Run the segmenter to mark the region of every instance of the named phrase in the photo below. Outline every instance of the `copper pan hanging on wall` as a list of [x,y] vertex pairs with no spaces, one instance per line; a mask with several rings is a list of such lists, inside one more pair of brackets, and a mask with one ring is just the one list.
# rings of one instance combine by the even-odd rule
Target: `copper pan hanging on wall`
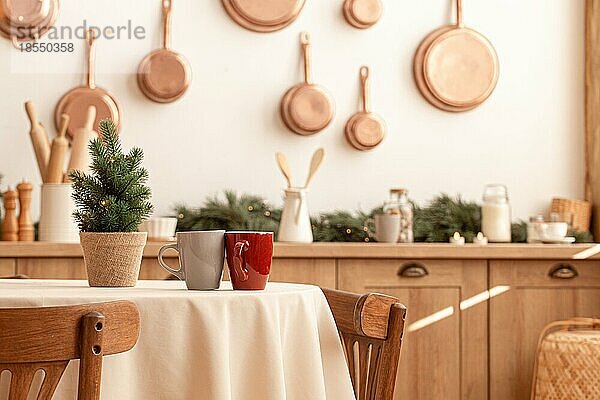
[[372,26],[378,22],[383,12],[382,0],[345,0],[343,6],[343,13],[346,20],[350,25],[360,29],[366,29]]
[[371,112],[370,101],[370,72],[368,67],[364,66],[360,68],[360,76],[362,96],[362,110],[351,117],[347,122],[345,126],[345,134],[348,141],[356,149],[365,151],[373,149],[381,143],[385,136],[386,132],[386,124],[380,116]]
[[162,0],[163,36],[163,48],[157,50],[147,55],[140,64],[138,70],[137,79],[140,89],[146,97],[156,102],[165,103],[173,102],[183,96],[189,86],[191,79],[190,67],[185,58],[179,54],[171,50],[170,43],[170,36],[172,0]]
[[492,93],[498,80],[499,68],[497,55],[491,43],[481,34],[464,26],[462,15],[462,0],[457,0],[457,25],[451,25],[440,28],[428,35],[421,43],[415,55],[414,62],[414,71],[416,83],[424,97],[433,105],[445,111],[458,112],[470,110],[484,102]]
[[335,106],[332,97],[322,86],[312,83],[310,38],[307,32],[301,32],[301,42],[304,60],[304,82],[296,85],[289,89],[284,95],[280,104],[280,113],[283,121],[288,128],[295,133],[306,136],[318,133],[327,127],[332,120],[335,112]]
[[59,101],[55,109],[55,123],[58,130],[62,113],[67,114],[70,118],[70,123],[67,131],[67,135],[72,138],[75,130],[84,126],[87,116],[89,107],[94,106],[97,112],[93,127],[97,132],[99,120],[107,119],[111,119],[119,130],[121,124],[122,114],[120,105],[114,96],[106,90],[95,85],[94,69],[95,59],[95,37],[92,30],[86,30],[85,39],[88,50],[88,63],[87,80],[86,85],[80,86],[73,89],[66,93]]
[[0,34],[10,39],[15,43],[27,41],[36,40],[47,32],[53,25],[58,15],[59,7],[59,0],[0,0]]
[[252,31],[263,33],[273,32],[284,28],[293,22],[299,15],[305,3],[305,0],[222,0],[223,5],[227,13],[236,23],[245,28]]

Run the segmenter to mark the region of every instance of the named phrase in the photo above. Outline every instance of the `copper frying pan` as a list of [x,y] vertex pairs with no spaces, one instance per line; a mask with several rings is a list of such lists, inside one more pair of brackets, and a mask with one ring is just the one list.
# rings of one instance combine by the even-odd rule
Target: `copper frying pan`
[[37,39],[47,32],[52,26],[57,18],[59,7],[59,0],[0,0],[0,35],[12,39],[14,43],[33,40]]
[[305,0],[222,0],[222,4],[229,15],[236,23],[245,28],[252,31],[264,33],[276,31],[284,28],[293,22],[299,15],[305,3]]
[[69,115],[71,122],[67,131],[67,135],[72,139],[74,131],[84,126],[86,120],[89,107],[93,106],[97,109],[97,114],[94,123],[94,130],[98,131],[98,124],[100,120],[107,119],[111,119],[119,130],[121,124],[122,114],[120,105],[116,99],[106,90],[95,85],[94,74],[95,48],[95,39],[93,31],[87,29],[85,37],[88,48],[88,61],[87,84],[73,89],[66,93],[59,101],[55,110],[55,123],[58,130],[62,113]]
[[384,138],[387,129],[385,123],[381,117],[376,114],[371,112],[370,108],[370,72],[368,67],[364,66],[360,70],[360,76],[362,91],[362,111],[355,114],[348,120],[345,126],[345,134],[347,139],[352,146],[359,150],[369,150],[374,148],[381,143]]
[[423,61],[423,75],[428,88],[435,97],[444,103],[456,107],[473,107],[479,105],[491,95],[497,83],[499,66],[496,52],[489,40],[479,33],[464,26],[462,15],[462,0],[457,0],[457,23],[455,27],[441,33],[435,37],[427,49]]
[[304,82],[294,86],[287,91],[283,97],[280,106],[280,111],[282,119],[286,126],[292,131],[301,135],[312,135],[321,131],[329,125],[333,118],[335,111],[335,106],[332,97],[324,88],[319,85],[312,83],[311,68],[310,45],[310,36],[305,32],[301,32],[301,43],[303,51],[304,61],[304,71],[305,77]]
[[450,30],[453,29],[454,25],[449,25],[437,29],[424,38],[417,50],[415,54],[413,68],[415,82],[420,91],[423,96],[429,103],[442,110],[450,112],[461,112],[470,110],[476,107],[476,105],[468,107],[458,107],[446,104],[433,95],[426,83],[423,74],[423,62],[427,50],[435,38],[441,34]]
[[381,0],[345,0],[343,6],[344,17],[349,24],[360,29],[366,29],[372,26],[380,20],[383,10],[383,8]]
[[163,30],[163,48],[155,51],[147,55],[139,65],[137,77],[139,87],[146,97],[156,102],[163,103],[173,102],[183,96],[189,86],[191,79],[191,75],[189,65],[183,56],[171,50],[170,45],[170,35],[172,0],[162,0]]

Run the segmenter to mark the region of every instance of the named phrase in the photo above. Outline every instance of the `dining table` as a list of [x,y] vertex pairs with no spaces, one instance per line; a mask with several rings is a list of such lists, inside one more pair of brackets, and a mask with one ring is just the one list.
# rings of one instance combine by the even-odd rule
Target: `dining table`
[[[318,286],[284,283],[269,283],[264,291],[233,290],[229,281],[223,281],[217,291],[189,291],[181,281],[139,281],[134,288],[90,288],[87,281],[73,280],[20,280],[0,279],[0,308],[59,306],[123,300],[130,300],[137,305],[140,315],[140,336],[134,348],[128,352],[104,357],[102,377],[101,398],[108,400],[199,399],[234,400],[355,399],[352,384],[334,319],[323,292]],[[55,393],[54,399],[75,399],[77,394],[78,360],[72,360],[67,368]],[[9,376],[3,373],[0,377],[0,399],[8,390]]]

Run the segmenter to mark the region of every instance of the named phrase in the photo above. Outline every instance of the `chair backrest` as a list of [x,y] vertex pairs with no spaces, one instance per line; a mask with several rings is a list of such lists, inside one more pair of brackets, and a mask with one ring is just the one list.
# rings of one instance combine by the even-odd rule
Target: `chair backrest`
[[24,308],[10,308],[0,309],[0,373],[8,369],[11,373],[9,400],[26,400],[37,371],[44,370],[44,377],[37,398],[39,400],[50,400],[69,361],[73,359],[80,359],[78,394],[78,400],[99,400],[103,356],[125,352],[133,348],[138,339],[140,323],[138,307],[133,303],[128,301],[116,301],[112,302],[56,307]]
[[361,295],[322,288],[331,309],[341,338],[357,400],[391,400],[393,396],[406,315],[406,307],[393,297],[379,294],[369,294]]

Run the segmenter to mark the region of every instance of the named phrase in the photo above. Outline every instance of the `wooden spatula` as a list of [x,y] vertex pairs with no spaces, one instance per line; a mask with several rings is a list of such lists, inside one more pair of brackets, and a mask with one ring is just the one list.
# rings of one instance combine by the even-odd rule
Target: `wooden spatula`
[[288,188],[292,187],[291,175],[288,163],[286,158],[284,154],[277,152],[276,155],[276,159],[279,167],[282,173],[286,179],[288,184]]
[[310,182],[319,168],[323,160],[325,155],[325,150],[322,148],[318,148],[313,155],[310,166],[309,172],[304,188],[307,188]]

